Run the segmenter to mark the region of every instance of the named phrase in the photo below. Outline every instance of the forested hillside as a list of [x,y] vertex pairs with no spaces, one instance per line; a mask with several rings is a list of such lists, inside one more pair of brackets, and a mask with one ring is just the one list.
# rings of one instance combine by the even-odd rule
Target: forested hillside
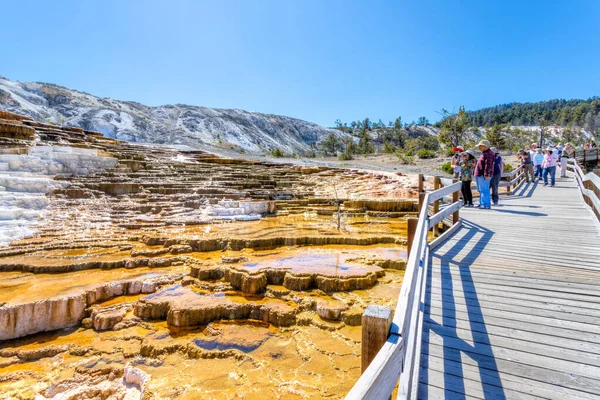
[[593,97],[586,100],[574,99],[570,100],[558,99],[533,103],[510,103],[468,112],[468,116],[472,125],[482,127],[496,124],[506,124],[514,126],[526,126],[553,125],[579,127],[593,133],[600,128],[600,97]]

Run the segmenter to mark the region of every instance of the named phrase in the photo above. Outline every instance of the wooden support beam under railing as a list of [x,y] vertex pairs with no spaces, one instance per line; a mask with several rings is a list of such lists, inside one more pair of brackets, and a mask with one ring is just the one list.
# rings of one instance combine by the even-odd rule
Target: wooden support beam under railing
[[393,317],[393,310],[387,307],[375,305],[369,305],[362,315],[361,323],[362,327],[361,349],[361,372],[365,371],[387,340],[391,326]]
[[[434,179],[434,191],[440,189],[441,185],[441,179],[439,176],[435,176]],[[433,204],[433,213],[435,214],[439,212],[439,199],[436,199]],[[433,233],[435,237],[439,236],[439,228],[437,225],[433,225]]]

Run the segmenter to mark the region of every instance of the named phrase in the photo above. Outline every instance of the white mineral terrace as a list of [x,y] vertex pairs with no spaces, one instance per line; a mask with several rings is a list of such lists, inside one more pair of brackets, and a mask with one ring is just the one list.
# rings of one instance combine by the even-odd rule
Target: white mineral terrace
[[45,194],[55,189],[67,186],[67,182],[53,180],[54,176],[61,174],[85,174],[102,171],[109,168],[113,168],[118,162],[116,158],[97,155],[99,150],[60,146],[36,146],[30,148],[27,154],[0,154],[0,246],[5,246],[12,241],[30,236],[35,233],[32,226],[43,210],[49,204]]

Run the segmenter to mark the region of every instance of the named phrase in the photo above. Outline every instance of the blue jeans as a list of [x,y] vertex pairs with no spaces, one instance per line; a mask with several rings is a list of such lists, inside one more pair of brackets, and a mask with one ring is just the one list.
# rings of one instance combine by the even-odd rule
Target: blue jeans
[[501,177],[501,173],[493,176],[490,181],[491,193],[492,202],[494,203],[498,203],[499,199],[499,185]]
[[552,186],[556,185],[555,184],[556,165],[551,167],[548,167],[543,170],[543,172],[544,184],[548,184],[548,174],[550,174],[550,181]]
[[487,207],[491,207],[490,190],[490,180],[486,180],[483,176],[477,176],[476,181],[477,189],[480,195],[480,206]]
[[536,165],[535,168],[535,175],[534,173],[535,178],[542,178],[542,170],[541,165]]

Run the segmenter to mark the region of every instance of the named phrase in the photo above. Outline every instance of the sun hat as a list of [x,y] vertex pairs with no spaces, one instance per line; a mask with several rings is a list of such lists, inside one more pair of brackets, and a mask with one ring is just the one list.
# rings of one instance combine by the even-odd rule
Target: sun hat
[[472,156],[473,157],[475,157],[475,154],[472,150],[468,150],[464,153],[467,154],[468,154]]
[[489,148],[490,146],[490,142],[487,140],[481,140],[478,144],[477,146],[484,146]]
[[538,148],[537,151],[537,153],[541,153],[544,151],[540,148]]
[[453,148],[454,153],[455,152],[458,151],[464,152],[464,148],[461,146],[457,146]]
[[498,149],[494,147],[491,148],[491,149],[493,153],[499,153]]
[[550,147],[549,145],[546,149],[546,151],[551,151],[552,153],[553,149],[551,146]]

